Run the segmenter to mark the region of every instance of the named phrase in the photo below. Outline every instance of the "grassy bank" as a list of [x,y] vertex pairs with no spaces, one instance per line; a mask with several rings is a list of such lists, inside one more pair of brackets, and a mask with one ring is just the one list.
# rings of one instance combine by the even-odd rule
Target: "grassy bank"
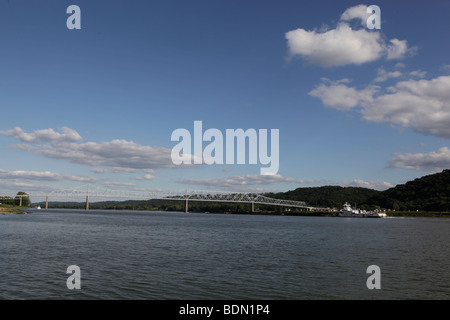
[[15,206],[0,205],[0,214],[24,214],[27,212],[23,211],[23,208]]

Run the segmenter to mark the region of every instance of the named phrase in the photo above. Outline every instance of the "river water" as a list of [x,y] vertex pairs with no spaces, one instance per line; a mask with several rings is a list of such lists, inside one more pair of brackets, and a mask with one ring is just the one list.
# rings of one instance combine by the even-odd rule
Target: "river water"
[[[150,212],[58,210],[38,210],[26,215],[0,215],[0,299],[144,299],[153,300],[196,299],[295,300],[318,299],[450,299],[450,218],[405,218],[367,219],[319,217]],[[81,289],[69,290],[66,283],[71,274],[66,272],[70,265],[79,266]],[[373,275],[366,270],[371,265],[379,266],[378,281],[382,288],[370,290],[365,282]]]

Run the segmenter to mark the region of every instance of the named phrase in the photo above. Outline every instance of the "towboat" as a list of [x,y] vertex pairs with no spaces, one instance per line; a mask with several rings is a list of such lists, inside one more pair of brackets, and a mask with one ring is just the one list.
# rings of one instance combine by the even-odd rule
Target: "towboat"
[[369,211],[363,210],[357,208],[353,208],[350,204],[346,202],[343,206],[342,212],[337,215],[340,217],[347,217],[368,218],[383,218],[387,217],[386,213],[382,211],[377,210],[373,211]]

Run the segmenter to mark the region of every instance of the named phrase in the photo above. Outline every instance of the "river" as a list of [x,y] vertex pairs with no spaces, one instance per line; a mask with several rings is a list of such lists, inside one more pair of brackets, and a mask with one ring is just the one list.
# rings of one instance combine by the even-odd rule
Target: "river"
[[[358,219],[352,218],[186,213],[177,212],[91,211],[50,209],[34,211],[23,215],[0,215],[0,299],[142,299],[153,300],[196,299],[295,300],[322,299],[450,299],[450,218],[410,218]],[[72,275],[66,271],[72,264],[79,267],[81,289],[69,290],[66,281]],[[371,275],[366,268],[373,265],[379,266],[378,281],[380,289],[369,289],[366,282]]]

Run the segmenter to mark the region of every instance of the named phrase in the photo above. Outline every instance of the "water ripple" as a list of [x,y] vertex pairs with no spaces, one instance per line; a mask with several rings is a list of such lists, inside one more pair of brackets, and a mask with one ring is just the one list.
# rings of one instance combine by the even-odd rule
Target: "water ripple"
[[[53,210],[22,216],[2,216],[0,222],[0,279],[0,299],[250,299],[450,299],[450,275],[446,270],[450,263],[449,232],[450,221],[445,219],[387,219],[383,220],[294,217],[284,216],[218,215],[173,213],[153,213]],[[367,290],[367,267],[373,264],[380,265],[382,290]],[[81,290],[68,290],[66,267],[75,264],[81,268]]]

